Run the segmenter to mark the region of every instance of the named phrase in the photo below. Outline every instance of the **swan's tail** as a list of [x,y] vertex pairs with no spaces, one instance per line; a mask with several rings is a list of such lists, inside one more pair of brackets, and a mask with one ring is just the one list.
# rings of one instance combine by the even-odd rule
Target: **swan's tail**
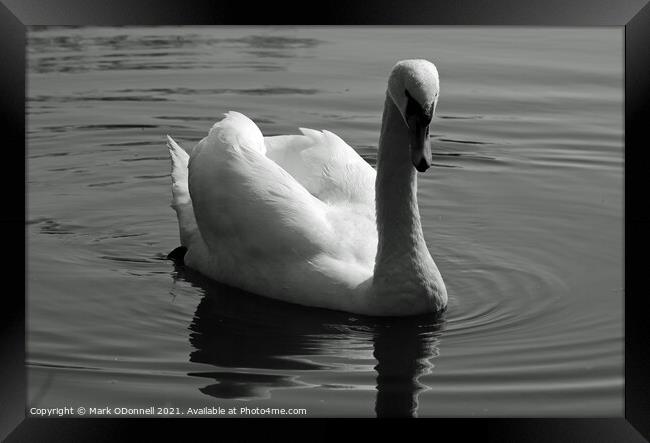
[[171,207],[176,211],[178,219],[181,245],[189,247],[193,237],[198,233],[198,230],[194,214],[188,186],[188,170],[189,156],[185,150],[168,135],[167,138],[167,146],[169,150],[171,159],[172,197]]
[[190,198],[188,186],[188,169],[189,155],[167,134],[167,146],[169,150],[171,158],[172,198],[172,206],[175,210],[179,206],[190,202]]

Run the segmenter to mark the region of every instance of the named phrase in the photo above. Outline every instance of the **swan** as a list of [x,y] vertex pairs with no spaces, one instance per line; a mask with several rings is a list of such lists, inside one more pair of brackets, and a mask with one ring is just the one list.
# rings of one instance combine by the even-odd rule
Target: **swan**
[[186,151],[168,135],[167,142],[171,157],[172,205],[178,220],[183,264],[216,281],[260,295],[293,303],[372,316],[405,316],[443,311],[447,303],[446,286],[424,240],[417,200],[417,171],[423,172],[430,167],[429,125],[436,109],[439,92],[439,78],[435,64],[425,60],[402,60],[394,66],[389,76],[383,113],[376,170],[361,158],[353,148],[332,132],[301,128],[301,135],[264,136],[254,122],[241,113],[229,111],[192,150]]

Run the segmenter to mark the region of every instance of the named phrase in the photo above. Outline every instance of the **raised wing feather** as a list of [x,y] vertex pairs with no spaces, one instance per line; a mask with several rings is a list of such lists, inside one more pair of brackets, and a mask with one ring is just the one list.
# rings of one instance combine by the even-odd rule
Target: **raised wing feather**
[[313,195],[325,202],[342,202],[366,205],[370,208],[374,208],[375,186],[376,171],[365,161],[360,157],[358,153],[334,133],[327,131],[317,131],[310,129],[301,128],[302,135],[289,135],[265,137],[264,141],[267,150],[266,155],[289,173]]
[[308,257],[320,251],[327,250],[331,242],[331,231],[323,203],[312,195],[284,169],[264,155],[265,149],[261,132],[253,122],[241,114],[230,112],[226,118],[215,125],[208,135],[192,151],[189,164],[189,189],[199,229],[207,245],[214,251],[225,250],[246,257],[276,257],[286,254]]

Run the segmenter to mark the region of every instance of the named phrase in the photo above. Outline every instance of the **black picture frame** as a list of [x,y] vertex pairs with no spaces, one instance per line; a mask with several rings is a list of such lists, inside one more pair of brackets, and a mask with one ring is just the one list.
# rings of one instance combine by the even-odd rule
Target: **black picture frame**
[[[646,325],[645,257],[650,243],[650,207],[647,203],[648,176],[648,143],[644,143],[645,128],[650,122],[650,4],[645,0],[557,0],[427,1],[380,3],[357,0],[344,3],[284,5],[273,2],[252,5],[241,1],[198,1],[190,3],[167,0],[112,0],[0,0],[0,54],[3,65],[0,71],[3,172],[4,183],[12,192],[3,192],[3,209],[0,220],[3,231],[11,234],[3,236],[2,267],[8,280],[0,316],[0,437],[9,441],[100,441],[125,440],[143,425],[150,438],[153,431],[169,436],[171,431],[187,437],[198,430],[222,433],[227,420],[149,419],[41,419],[25,417],[26,380],[25,361],[25,306],[26,280],[15,277],[26,272],[25,242],[19,231],[25,230],[26,193],[24,188],[10,185],[26,174],[25,139],[26,25],[166,25],[170,24],[233,25],[241,24],[418,25],[581,26],[612,26],[625,28],[625,410],[624,417],[583,419],[426,419],[409,426],[409,435],[414,426],[434,437],[473,441],[559,442],[640,442],[650,439],[650,329]],[[260,429],[240,420],[235,420],[240,440]],[[307,424],[320,437],[333,430],[330,426],[303,419],[301,425]],[[363,424],[385,430],[387,421],[361,420]],[[263,421],[270,427],[287,425],[287,419]],[[403,422],[388,421],[388,428],[403,429]]]

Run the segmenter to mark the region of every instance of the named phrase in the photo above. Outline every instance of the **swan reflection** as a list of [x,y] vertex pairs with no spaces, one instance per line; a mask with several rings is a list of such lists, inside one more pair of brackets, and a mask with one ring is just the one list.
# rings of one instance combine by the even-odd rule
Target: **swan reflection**
[[444,328],[444,318],[432,315],[410,318],[364,318],[345,313],[304,307],[276,301],[244,292],[212,281],[182,266],[175,266],[174,277],[201,289],[204,294],[196,310],[190,326],[190,342],[194,349],[190,355],[190,361],[215,366],[215,371],[193,372],[189,376],[204,378],[210,382],[200,390],[205,394],[222,399],[243,399],[270,398],[272,389],[314,386],[300,381],[300,373],[304,371],[335,371],[376,370],[376,394],[375,411],[378,417],[417,416],[418,396],[426,387],[418,379],[432,372],[432,359],[438,355],[438,339]]

